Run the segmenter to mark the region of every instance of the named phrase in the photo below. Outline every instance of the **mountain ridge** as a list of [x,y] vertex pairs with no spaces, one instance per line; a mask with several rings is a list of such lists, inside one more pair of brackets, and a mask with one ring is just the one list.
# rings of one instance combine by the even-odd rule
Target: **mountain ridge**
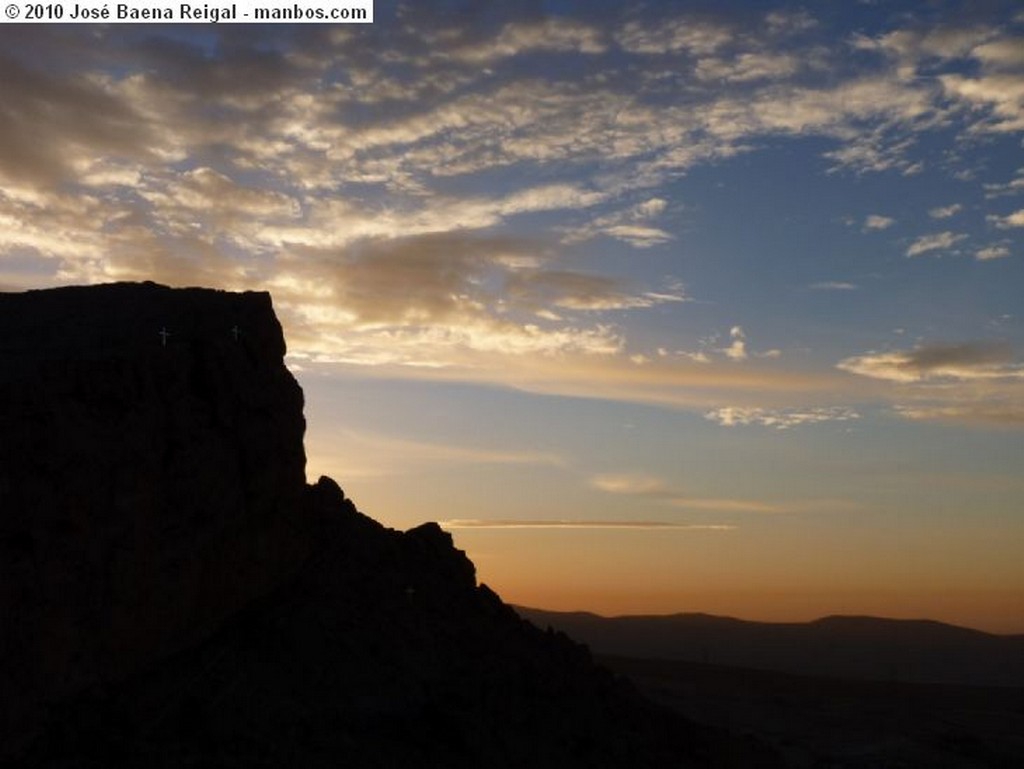
[[727,615],[699,612],[637,613],[607,614],[586,610],[553,610],[519,604],[512,604],[516,609],[528,613],[546,614],[569,617],[590,618],[597,620],[666,620],[705,621],[712,623],[731,623],[764,627],[850,626],[861,623],[883,625],[932,627],[996,638],[1024,639],[1024,633],[996,633],[953,623],[926,618],[902,618],[857,614],[830,614],[803,621],[779,621],[753,620]]
[[1024,686],[1024,636],[998,635],[931,620],[907,620],[854,615],[831,615],[807,622],[766,623],[699,613],[678,613],[663,615],[629,615],[609,617],[587,612],[557,612],[517,606],[517,612],[540,626],[556,628],[589,645],[596,654],[644,658],[675,659],[810,675],[823,675],[866,679],[1010,686]]

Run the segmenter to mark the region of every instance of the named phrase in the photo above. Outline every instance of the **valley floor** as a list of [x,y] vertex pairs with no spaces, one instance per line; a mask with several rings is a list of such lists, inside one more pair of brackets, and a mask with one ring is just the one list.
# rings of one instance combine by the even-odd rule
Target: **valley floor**
[[648,696],[695,721],[722,727],[737,735],[751,735],[770,744],[783,755],[786,765],[797,769],[827,767],[834,769],[972,769],[979,768],[1008,769],[1024,766],[1024,688],[871,682],[811,677],[687,662],[599,656],[598,661],[617,673],[628,677]]

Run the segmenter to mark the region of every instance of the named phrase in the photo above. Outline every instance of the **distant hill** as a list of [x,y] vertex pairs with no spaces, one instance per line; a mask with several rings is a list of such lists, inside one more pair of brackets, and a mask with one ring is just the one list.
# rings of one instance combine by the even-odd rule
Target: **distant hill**
[[1024,636],[1001,636],[927,620],[902,620],[854,616],[832,616],[805,623],[762,623],[704,614],[605,617],[585,612],[556,612],[516,606],[517,613],[541,627],[551,627],[589,645],[594,653],[639,658],[689,661],[811,675],[889,681],[1010,686],[1024,686]]

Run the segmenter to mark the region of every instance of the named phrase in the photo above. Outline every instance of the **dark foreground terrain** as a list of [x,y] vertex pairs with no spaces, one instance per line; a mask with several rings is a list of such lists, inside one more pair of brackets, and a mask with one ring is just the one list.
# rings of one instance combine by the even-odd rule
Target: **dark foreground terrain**
[[305,484],[303,394],[283,363],[285,343],[268,295],[122,284],[0,295],[0,766],[23,768],[297,767],[500,768],[779,766],[776,753],[756,741],[690,720],[641,696],[629,683],[594,664],[586,647],[523,620],[475,577],[474,566],[435,523],[398,533],[361,514],[332,479]]
[[761,623],[695,614],[607,618],[583,612],[563,613],[521,608],[519,612],[543,627],[556,627],[589,644],[600,662],[634,682],[645,694],[688,718],[738,734],[747,734],[773,746],[788,766],[846,769],[933,767],[955,769],[1024,767],[1024,640],[1017,636],[998,636],[934,622],[890,620],[866,617],[834,617],[807,623]]
[[598,661],[635,682],[644,693],[689,718],[718,726],[734,734],[748,734],[774,746],[789,768],[867,769],[871,767],[891,769],[931,768],[942,769],[1012,769],[1024,766],[1024,688],[861,681],[787,674],[689,662],[598,656]]

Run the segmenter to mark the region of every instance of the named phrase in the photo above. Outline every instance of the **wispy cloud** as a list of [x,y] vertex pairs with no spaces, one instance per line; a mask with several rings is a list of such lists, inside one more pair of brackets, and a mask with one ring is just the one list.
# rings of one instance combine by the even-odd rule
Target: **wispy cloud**
[[674,238],[670,233],[651,224],[651,220],[656,219],[666,210],[668,203],[664,198],[653,197],[625,209],[602,215],[581,226],[569,228],[566,233],[564,241],[570,244],[603,235],[627,243],[637,248],[648,248],[666,243]]
[[999,229],[1019,228],[1024,227],[1024,209],[1020,209],[1004,216],[994,215],[989,215],[986,217],[987,221]]
[[726,346],[720,346],[723,334],[716,332],[700,339],[698,350],[670,350],[664,347],[657,348],[656,353],[661,360],[681,359],[691,363],[696,363],[705,365],[727,361],[734,363],[740,363],[755,359],[777,359],[782,357],[782,350],[775,348],[760,350],[750,350],[748,335],[742,326],[737,325],[730,327],[728,334],[729,342]]
[[594,476],[590,481],[591,485],[596,488],[609,493],[661,497],[672,493],[663,479],[651,475],[636,473],[622,473],[618,474],[606,474]]
[[941,232],[922,236],[916,239],[906,250],[906,256],[911,257],[938,250],[947,250],[968,237],[966,234],[960,234],[949,231]]
[[745,52],[730,58],[707,57],[699,60],[696,69],[696,76],[702,80],[725,82],[747,82],[759,80],[783,79],[793,75],[801,68],[801,60],[792,54],[768,52]]
[[1024,167],[1017,169],[1015,176],[1007,182],[1003,183],[986,183],[983,185],[986,192],[986,198],[996,198],[1006,196],[1010,196],[1024,193]]
[[988,261],[1008,257],[1011,252],[1008,246],[1004,244],[994,244],[980,249],[975,252],[975,258],[980,261]]
[[974,343],[953,345],[928,345],[909,350],[897,350],[851,357],[843,360],[837,365],[840,369],[864,376],[898,382],[920,382],[925,380],[946,378],[963,380],[978,379],[1024,378],[1024,365],[1012,362],[1012,355],[1009,346],[1002,344]]
[[865,217],[864,226],[864,230],[885,230],[895,224],[896,220],[893,218],[876,214],[872,214]]
[[991,428],[1018,429],[1024,425],[1024,363],[1015,359],[1009,346],[1003,343],[972,342],[960,344],[930,344],[911,349],[870,353],[841,360],[838,368],[866,378],[889,383],[893,389],[886,396],[898,416],[911,421],[931,421]]
[[473,465],[514,465],[560,467],[565,465],[565,459],[557,453],[527,449],[499,448],[484,445],[478,446],[415,440],[382,433],[344,429],[331,433],[328,442],[323,435],[307,440],[311,462],[310,473],[331,475],[343,471],[346,478],[392,476],[398,468]]
[[629,292],[620,281],[604,276],[560,270],[519,270],[509,275],[505,283],[505,299],[513,305],[536,308],[556,308],[568,310],[602,311],[647,308],[668,302],[682,302],[686,299],[681,286],[677,284],[660,291]]
[[799,409],[772,409],[729,406],[707,412],[704,417],[726,427],[756,425],[783,430],[803,425],[837,421],[844,422],[859,419],[861,415],[850,407],[818,407]]
[[842,291],[849,291],[856,290],[859,288],[857,284],[843,281],[826,281],[815,283],[810,285],[810,289],[817,290]]
[[710,55],[734,39],[734,32],[725,24],[710,20],[703,20],[693,17],[679,17],[647,23],[640,21],[629,21],[616,35],[616,40],[623,49],[631,53],[663,55],[684,52],[694,55]]
[[602,53],[607,46],[601,30],[586,24],[568,19],[550,18],[537,22],[507,23],[495,37],[482,41],[474,41],[461,44],[457,43],[449,49],[438,48],[433,55],[473,64],[482,65],[536,51],[573,52],[588,54]]
[[994,403],[975,403],[948,405],[896,405],[897,413],[904,418],[915,421],[940,422],[969,425],[980,425],[990,428],[1018,429],[1024,426],[1024,403]]
[[963,210],[963,206],[958,203],[957,203],[946,206],[933,208],[928,211],[929,217],[936,219],[945,219],[954,216]]
[[717,498],[695,497],[673,487],[663,479],[642,473],[598,474],[589,480],[593,488],[612,494],[635,496],[659,502],[678,508],[699,511],[745,513],[774,513],[786,511],[785,507],[763,501],[731,498]]
[[451,530],[464,529],[487,529],[494,530],[523,529],[546,530],[619,530],[727,531],[736,530],[738,526],[730,524],[690,524],[667,521],[636,521],[626,520],[612,521],[590,520],[535,520],[503,519],[490,520],[484,519],[451,519],[438,522],[442,528]]

